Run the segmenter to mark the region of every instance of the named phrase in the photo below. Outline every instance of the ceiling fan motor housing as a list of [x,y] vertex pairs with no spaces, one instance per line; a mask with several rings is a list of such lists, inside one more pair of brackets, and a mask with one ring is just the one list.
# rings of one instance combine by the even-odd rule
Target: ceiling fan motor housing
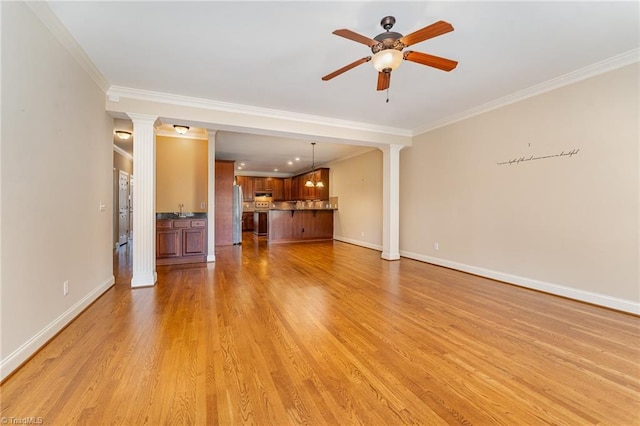
[[391,16],[386,16],[381,20],[380,24],[386,31],[374,37],[374,40],[380,42],[370,48],[374,54],[382,50],[391,49],[401,50],[406,46],[399,41],[403,36],[402,34],[390,31],[396,21],[395,17]]

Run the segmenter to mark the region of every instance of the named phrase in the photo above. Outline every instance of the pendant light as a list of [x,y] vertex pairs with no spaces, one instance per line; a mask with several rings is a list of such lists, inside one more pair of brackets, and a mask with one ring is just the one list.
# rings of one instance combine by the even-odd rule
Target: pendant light
[[316,142],[311,142],[312,148],[312,164],[311,175],[309,179],[305,182],[304,186],[307,187],[312,187],[323,188],[324,186],[323,182],[321,181],[317,181],[316,183],[315,174],[315,146]]

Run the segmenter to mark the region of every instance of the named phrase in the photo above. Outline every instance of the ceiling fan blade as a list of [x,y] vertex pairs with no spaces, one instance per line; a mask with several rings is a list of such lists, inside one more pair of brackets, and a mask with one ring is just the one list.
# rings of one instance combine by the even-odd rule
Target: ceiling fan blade
[[347,29],[340,29],[333,31],[333,34],[364,44],[370,47],[378,44],[378,42],[365,36],[359,34]]
[[323,81],[327,81],[353,68],[363,63],[367,62],[371,60],[371,56],[367,56],[369,57],[362,58],[335,71],[323,77],[322,78]]
[[409,46],[423,41],[446,33],[454,30],[453,26],[449,23],[444,21],[439,21],[435,23],[400,38],[400,42],[402,42],[405,46]]
[[419,52],[411,51],[404,51],[404,59],[410,61],[424,65],[430,66],[444,71],[450,71],[457,67],[458,62],[456,61],[440,57]]
[[377,86],[377,90],[379,91],[384,90],[389,88],[390,82],[390,77],[391,73],[389,72],[379,72],[378,77]]

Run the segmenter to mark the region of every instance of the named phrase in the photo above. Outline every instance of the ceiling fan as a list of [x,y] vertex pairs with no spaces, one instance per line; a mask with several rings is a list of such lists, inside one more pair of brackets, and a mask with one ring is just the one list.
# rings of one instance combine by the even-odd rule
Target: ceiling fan
[[397,68],[403,60],[405,60],[432,67],[445,71],[452,71],[459,62],[448,59],[424,53],[409,50],[402,52],[404,48],[437,36],[453,31],[453,27],[449,22],[439,21],[405,36],[399,33],[390,31],[397,20],[392,16],[385,16],[379,24],[386,30],[372,39],[347,29],[340,29],[333,31],[333,34],[370,46],[373,55],[359,59],[323,77],[322,80],[327,81],[363,63],[372,61],[374,67],[378,72],[377,90],[384,90],[389,88],[391,72]]

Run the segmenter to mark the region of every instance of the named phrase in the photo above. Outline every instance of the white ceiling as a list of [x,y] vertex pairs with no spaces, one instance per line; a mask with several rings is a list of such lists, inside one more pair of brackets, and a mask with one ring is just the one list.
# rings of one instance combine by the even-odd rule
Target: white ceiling
[[[403,129],[415,134],[435,123],[460,115],[501,98],[639,48],[640,44],[640,3],[636,1],[506,2],[461,1],[399,2],[390,0],[383,2],[269,1],[151,2],[49,2],[51,8],[111,85],[192,97]],[[346,28],[371,38],[383,31],[378,22],[386,15],[396,16],[394,30],[405,35],[439,20],[450,22],[456,28],[453,32],[413,45],[410,49],[456,60],[460,63],[452,72],[446,72],[406,61],[392,74],[388,104],[385,92],[376,91],[377,72],[367,62],[325,83],[320,77],[371,53],[367,46],[331,34],[334,29]],[[220,132],[219,155],[238,160],[260,160],[262,172],[279,166],[294,142],[310,156],[309,142],[272,138],[268,152],[255,152],[252,147],[253,136]],[[330,155],[343,156],[359,147],[347,146]],[[321,157],[325,144],[318,143],[316,154]],[[326,155],[320,162],[332,160]]]

